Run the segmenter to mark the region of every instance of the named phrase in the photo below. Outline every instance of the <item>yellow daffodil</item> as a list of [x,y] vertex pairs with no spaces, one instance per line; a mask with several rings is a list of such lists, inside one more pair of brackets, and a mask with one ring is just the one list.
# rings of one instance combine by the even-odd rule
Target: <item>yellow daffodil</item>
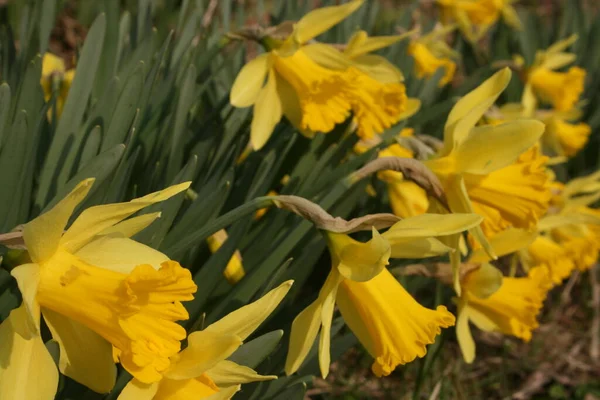
[[[358,134],[364,137],[370,137],[393,125],[406,108],[406,92],[403,84],[396,82],[382,82],[371,76],[371,71],[377,78],[381,69],[375,66],[361,68],[368,62],[361,59],[355,62],[331,46],[325,45],[328,54],[337,54],[335,63],[344,65],[341,69],[329,68],[322,66],[316,52],[310,51],[311,46],[303,46],[309,41],[345,18],[362,4],[363,0],[354,0],[339,6],[326,7],[312,11],[295,24],[293,32],[284,41],[266,40],[270,51],[257,57],[242,68],[235,81],[230,96],[230,103],[237,107],[246,107],[254,105],[254,114],[251,129],[251,142],[254,149],[259,149],[266,143],[275,126],[283,115],[304,134],[310,137],[315,132],[329,132],[353,113],[358,126]],[[383,66],[385,76],[389,73],[391,64]]]
[[444,40],[445,35],[454,30],[454,26],[449,27],[440,29],[435,29],[430,33],[412,41],[408,48],[408,54],[414,58],[415,64],[415,73],[418,78],[429,78],[433,76],[440,67],[445,71],[437,86],[443,87],[452,81],[457,67],[454,60],[458,58],[458,54],[447,45]]
[[444,23],[456,22],[467,39],[473,42],[478,40],[502,17],[507,24],[515,29],[520,30],[522,26],[515,9],[512,5],[518,0],[436,0],[441,9],[441,16]]
[[[488,242],[484,228],[489,232],[497,232],[508,226],[525,227],[532,226],[546,209],[548,200],[541,196],[548,190],[545,186],[546,179],[542,169],[544,161],[535,150],[530,150],[537,142],[544,130],[544,125],[539,121],[524,119],[493,125],[475,126],[487,110],[492,106],[511,78],[511,71],[507,68],[496,73],[477,88],[459,100],[449,114],[444,130],[444,145],[437,157],[424,163],[441,179],[452,212],[477,213],[485,217],[485,225],[475,227],[469,231],[491,256],[495,254]],[[456,272],[459,261],[456,254],[452,261]],[[454,248],[459,245],[455,238]],[[458,281],[454,281],[458,292]]]
[[[44,94],[45,101],[48,102],[56,90],[56,112],[57,116],[60,116],[69,90],[75,74],[75,69],[66,70],[65,64],[63,59],[50,53],[45,53],[42,60],[42,75],[40,81]],[[52,114],[49,110],[49,116]]]
[[586,73],[584,69],[577,67],[570,67],[567,72],[555,72],[560,69],[575,61],[577,55],[564,51],[577,40],[577,35],[572,36],[554,44],[544,51],[537,51],[533,65],[526,70],[526,83],[522,100],[527,116],[531,116],[537,107],[538,100],[551,105],[558,111],[569,111],[576,105],[583,90]]
[[[112,389],[116,375],[115,360],[140,381],[150,383],[159,380],[170,363],[169,359],[179,351],[181,340],[185,338],[185,329],[176,322],[187,319],[188,315],[181,302],[193,299],[196,288],[189,271],[163,254],[128,238],[146,227],[158,217],[160,213],[148,214],[124,220],[145,207],[165,200],[189,188],[189,181],[124,203],[95,206],[84,210],[65,232],[65,227],[78,204],[87,196],[94,179],[87,179],[80,183],[62,200],[51,209],[25,225],[22,234],[32,262],[15,268],[10,272],[16,279],[23,298],[23,305],[27,318],[18,317],[19,322],[27,321],[26,328],[16,332],[12,329],[1,329],[6,336],[18,334],[21,338],[12,342],[6,337],[2,337],[2,358],[9,358],[25,349],[39,348],[41,314],[60,348],[59,370],[64,374],[98,392],[105,393]],[[54,363],[48,363],[48,357],[40,356],[29,367],[47,371],[48,379],[54,379]],[[23,374],[25,371],[11,371],[24,364],[2,364],[3,374]],[[0,393],[15,383],[1,380]],[[53,399],[54,391],[42,395]]]
[[163,380],[148,385],[134,378],[125,388],[117,400],[229,400],[240,388],[241,384],[276,379],[274,375],[263,376],[249,368],[226,359],[239,347],[277,307],[292,286],[293,281],[287,281],[254,302],[242,307],[210,325],[203,330],[191,333],[188,337],[188,347],[172,356],[170,366],[165,372]]
[[[425,353],[425,345],[432,342],[439,329],[453,324],[453,317],[442,307],[435,311],[422,308],[396,283],[390,281],[391,277],[385,269],[389,258],[421,258],[446,253],[450,249],[433,237],[458,233],[480,223],[481,217],[471,214],[460,214],[446,215],[424,214],[419,216],[402,220],[381,235],[373,228],[373,238],[367,243],[358,242],[347,235],[339,233],[325,232],[332,261],[332,268],[316,300],[298,315],[292,325],[288,355],[285,367],[286,374],[292,374],[301,366],[320,330],[319,359],[321,374],[327,376],[330,363],[330,329],[336,300],[342,298],[344,312],[350,327],[375,359],[374,372],[379,375],[387,375],[397,366]],[[360,311],[353,308],[355,303],[363,304]],[[370,324],[375,317],[381,319],[377,325]],[[369,331],[365,333],[365,326],[370,326]],[[357,287],[353,282],[361,282]]]
[[[237,249],[229,261],[223,274],[227,281],[231,284],[235,284],[241,280],[245,275],[245,271],[242,262],[242,258],[240,253]],[[207,244],[211,253],[215,253],[221,246],[227,240],[228,236],[225,230],[221,230],[207,238]]]
[[499,271],[487,263],[481,267],[467,274],[462,283],[463,290],[458,302],[458,315],[456,325],[457,338],[465,361],[471,363],[475,357],[475,346],[469,326],[469,321],[482,330],[490,332],[498,332],[519,338],[526,342],[531,339],[532,331],[538,327],[537,317],[542,307],[549,288],[549,279],[544,269],[532,269],[527,277],[518,278],[502,277],[500,272],[501,281],[499,288],[490,294],[486,293],[486,284],[496,287],[497,283],[496,277]]

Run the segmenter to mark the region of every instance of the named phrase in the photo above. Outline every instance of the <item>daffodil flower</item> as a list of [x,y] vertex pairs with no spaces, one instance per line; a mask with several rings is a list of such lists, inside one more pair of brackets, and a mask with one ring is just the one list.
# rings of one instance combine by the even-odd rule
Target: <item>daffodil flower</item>
[[557,42],[544,51],[537,51],[534,63],[526,70],[526,82],[522,100],[527,116],[531,116],[537,108],[538,99],[542,102],[550,104],[558,111],[569,111],[576,105],[583,90],[586,73],[584,69],[577,67],[570,67],[567,72],[555,72],[560,69],[575,61],[577,55],[564,51],[577,40],[577,35],[572,35],[567,39]]
[[[235,80],[230,96],[230,103],[236,107],[248,107],[254,105],[254,113],[251,128],[251,142],[254,149],[260,149],[267,141],[283,114],[305,136],[312,137],[316,131],[326,133],[353,114],[358,127],[357,132],[360,137],[372,137],[398,122],[408,107],[405,86],[398,81],[399,71],[388,62],[384,63],[380,58],[362,53],[374,46],[361,44],[350,57],[328,45],[305,45],[309,41],[345,18],[362,4],[363,0],[354,0],[339,6],[326,7],[312,11],[295,24],[293,32],[284,41],[266,40],[270,48],[268,52],[257,57],[244,66]],[[333,57],[330,63],[325,62],[328,55]],[[322,64],[332,64],[334,68],[326,67]],[[326,48],[324,57],[319,51]]]
[[472,323],[480,329],[489,332],[498,332],[519,338],[526,342],[531,339],[532,331],[538,327],[537,317],[542,307],[549,288],[549,279],[545,271],[541,269],[532,269],[527,277],[517,278],[501,277],[501,286],[489,296],[483,297],[477,294],[483,290],[482,282],[490,281],[496,282],[485,274],[497,275],[498,271],[489,264],[485,264],[481,268],[469,273],[462,282],[463,292],[458,303],[458,315],[456,324],[457,338],[464,358],[467,363],[471,363],[475,357],[475,346],[468,323]]
[[[69,90],[75,74],[75,69],[66,70],[65,64],[63,59],[50,53],[45,53],[42,60],[42,75],[40,81],[44,94],[44,97],[46,102],[50,100],[55,89],[57,93],[56,104],[56,112],[57,116],[60,116]],[[51,112],[49,111],[48,115],[51,116]]]
[[408,48],[408,54],[415,59],[415,74],[419,79],[432,77],[440,67],[444,70],[444,74],[437,85],[443,87],[452,81],[456,70],[456,60],[459,56],[456,52],[449,47],[444,40],[444,36],[456,28],[452,25],[445,28],[435,29],[429,33],[412,41]]
[[[224,276],[229,283],[233,285],[240,281],[245,275],[245,271],[242,262],[242,258],[239,250],[236,250],[227,265],[223,273]],[[223,244],[227,240],[228,236],[225,230],[221,230],[207,238],[207,244],[211,253],[215,253]]]
[[[545,204],[538,196],[545,191],[546,175],[530,175],[530,169],[540,169],[545,160],[539,160],[536,153],[523,155],[535,145],[544,131],[544,125],[537,120],[522,119],[492,126],[475,126],[486,111],[491,107],[510,81],[511,71],[506,68],[495,74],[474,90],[459,100],[450,112],[444,130],[444,145],[437,157],[424,163],[436,174],[443,184],[451,211],[461,213],[478,213],[486,218],[486,223],[496,224],[502,222],[506,222],[505,226],[524,226],[535,225],[539,216],[545,211],[549,197]],[[494,251],[487,239],[484,231],[481,226],[476,226],[469,231],[480,245],[494,258]],[[460,255],[457,251],[451,259],[456,273],[458,267]],[[531,191],[525,193],[524,189],[530,179],[534,180]],[[455,272],[455,289],[459,292],[460,288],[457,275]],[[458,248],[458,238],[454,238],[452,247]],[[522,163],[517,162],[520,157],[525,157]]]
[[340,22],[362,5],[363,0],[354,0],[339,6],[325,7],[311,11],[295,24],[292,34],[282,41],[276,44],[275,48],[257,57],[244,66],[238,75],[231,90],[230,103],[236,107],[248,107],[254,105],[254,113],[251,128],[251,142],[254,149],[261,149],[269,138],[282,115],[306,134],[318,131],[328,132],[338,123],[343,122],[348,116],[351,106],[341,92],[347,85],[341,74],[326,69],[317,64],[301,50],[301,46]]
[[[77,206],[86,196],[95,180],[87,178],[50,210],[25,225],[22,234],[32,262],[15,268],[10,272],[16,279],[23,298],[22,310],[13,311],[12,321],[2,325],[2,359],[10,359],[25,351],[40,351],[39,357],[32,358],[28,367],[26,363],[2,364],[2,375],[47,380],[34,398],[53,398],[56,391],[57,380],[56,367],[41,344],[40,317],[44,319],[60,348],[59,368],[62,373],[100,393],[107,393],[114,386],[116,375],[115,359],[138,380],[149,383],[159,380],[170,363],[169,358],[180,350],[180,340],[185,339],[185,331],[176,321],[188,319],[188,314],[180,302],[192,300],[196,287],[189,271],[163,254],[128,238],[146,227],[158,217],[158,213],[125,219],[148,205],[163,201],[188,188],[190,183],[179,184],[128,202],[96,206],[84,210],[65,232],[65,226]],[[2,394],[10,391],[15,382],[2,379],[0,385],[0,397],[8,398]],[[37,386],[38,382],[21,382],[18,386]],[[26,367],[40,372],[27,375]]]
[[250,368],[238,364],[227,359],[258,327],[277,307],[292,286],[293,281],[286,281],[255,302],[242,307],[210,325],[203,330],[191,333],[188,337],[188,347],[172,357],[169,369],[164,372],[164,379],[147,385],[134,378],[125,388],[117,400],[229,400],[240,388],[241,384],[258,381],[277,379],[274,375],[263,376]]
[[[537,317],[548,291],[552,286],[547,271],[541,268],[531,269],[527,277],[516,278],[512,277],[504,277],[498,269],[489,264],[490,257],[481,249],[472,253],[468,261],[469,264],[479,263],[478,267],[466,273],[461,282],[462,291],[457,301],[458,313],[456,324],[457,338],[464,358],[467,363],[471,363],[475,357],[475,346],[469,326],[469,321],[482,330],[490,332],[498,332],[520,338],[525,341],[530,341],[532,330],[538,327]],[[511,228],[492,237],[491,242],[498,255],[507,255],[525,248],[536,239],[537,233],[520,229]]]
[[521,30],[522,26],[515,9],[512,5],[518,0],[436,0],[440,7],[442,20],[445,24],[449,23],[456,22],[467,39],[472,42],[475,42],[483,37],[494,24],[502,17],[507,24],[517,30]]
[[452,325],[454,320],[452,315],[442,306],[435,310],[428,310],[418,304],[393,278],[385,268],[390,258],[418,258],[429,257],[445,253],[451,250],[433,237],[454,234],[481,223],[481,217],[471,214],[458,214],[446,215],[424,214],[419,216],[399,221],[381,235],[373,228],[373,237],[369,242],[361,243],[344,234],[325,232],[332,261],[332,268],[316,300],[298,315],[293,322],[285,370],[288,375],[298,370],[320,331],[319,350],[319,363],[322,376],[327,376],[330,363],[330,332],[334,308],[337,301],[344,318],[361,342],[375,359],[372,369],[379,376],[389,374],[397,365],[405,363],[425,354],[425,345],[431,343],[442,328]]

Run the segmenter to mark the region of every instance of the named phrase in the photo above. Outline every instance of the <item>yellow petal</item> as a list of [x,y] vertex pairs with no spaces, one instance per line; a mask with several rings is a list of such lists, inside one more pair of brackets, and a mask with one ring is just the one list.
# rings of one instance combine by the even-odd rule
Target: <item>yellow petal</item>
[[296,42],[301,44],[305,43],[319,35],[343,20],[347,17],[363,4],[363,0],[353,0],[338,6],[323,7],[313,10],[300,19],[296,25],[294,34]]
[[299,369],[309,352],[319,331],[321,320],[322,302],[318,299],[299,313],[292,323],[290,337],[288,352],[285,365],[285,371],[286,375],[290,375],[294,373]]
[[475,89],[460,99],[452,109],[449,115],[445,126],[444,133],[445,153],[448,153],[466,138],[470,131],[481,118],[485,112],[494,104],[496,100],[509,83],[512,74],[509,68],[506,68],[496,73]]
[[355,67],[381,83],[398,83],[404,81],[404,76],[401,71],[397,67],[382,56],[369,54],[365,54],[356,57],[352,60]]
[[171,368],[166,372],[165,376],[171,379],[181,380],[194,378],[198,377],[208,370],[227,358],[242,344],[241,338],[234,334],[226,334],[211,332],[204,330],[191,333],[188,337],[188,347],[183,350],[177,355]]
[[83,211],[61,238],[60,243],[65,249],[71,252],[75,252],[85,245],[99,233],[120,222],[134,213],[142,209],[155,203],[164,201],[177,194],[185,190],[190,186],[191,182],[187,182],[176,185],[174,185],[163,190],[149,194],[140,198],[137,198],[129,202],[103,205],[91,207]]
[[244,340],[257,329],[260,324],[271,314],[287,294],[293,283],[293,280],[288,280],[266,294],[258,300],[252,303],[242,307],[210,325],[204,330],[210,332],[224,334],[234,334]]
[[578,40],[578,35],[576,34],[572,34],[572,35],[565,39],[559,41],[550,46],[546,51],[546,53],[552,53],[561,52],[565,50],[573,44]]
[[251,125],[251,133],[250,138],[252,145],[255,150],[262,148],[272,134],[275,127],[281,118],[282,114],[282,104],[278,94],[275,73],[270,71],[267,83],[258,96],[254,108],[254,114]]
[[549,69],[554,70],[562,68],[574,62],[577,58],[575,54],[571,53],[554,53],[546,56],[544,60],[540,65],[540,67]]
[[456,327],[456,333],[458,342],[464,359],[466,363],[472,363],[475,357],[475,343],[472,337],[469,325],[469,310],[468,305],[462,304],[459,306]]
[[411,33],[406,33],[401,35],[381,36],[376,36],[368,37],[365,31],[359,31],[351,38],[345,50],[345,54],[350,57],[353,58],[364,54],[373,52],[383,48],[388,47],[406,38]]
[[202,399],[205,400],[228,400],[232,398],[235,394],[237,392],[241,389],[240,385],[236,385],[238,386],[233,386],[219,391],[219,392],[204,398]]
[[214,382],[219,388],[229,387],[229,386],[253,382],[277,379],[277,375],[266,375],[268,376],[261,375],[249,367],[243,366],[231,361],[225,360],[220,362],[213,367],[206,371],[206,373]]
[[372,231],[373,237],[368,243],[362,243],[353,241],[342,247],[339,253],[339,262],[337,266],[337,270],[344,278],[356,281],[363,282],[373,278],[381,272],[388,263],[391,250],[390,243],[373,228]]
[[[467,192],[463,178],[459,176],[452,176],[448,178],[446,194],[450,208],[453,213],[474,213],[473,206]],[[485,235],[480,225],[478,225],[469,229],[469,231],[479,243],[480,243],[491,259],[496,259],[497,257],[493,249]]]
[[126,274],[131,273],[136,266],[143,264],[148,264],[159,270],[161,264],[169,259],[166,255],[145,245],[125,237],[99,236],[84,246],[78,251],[75,254],[87,263]]
[[322,43],[312,43],[302,47],[301,51],[305,53],[308,57],[321,66],[328,69],[339,70],[345,70],[355,64],[342,52],[330,45]]
[[20,334],[28,338],[32,335],[38,335],[40,326],[40,306],[36,298],[39,284],[40,274],[40,268],[38,264],[23,264],[11,270],[11,274],[16,280],[23,299],[23,306],[26,311],[26,321],[27,323],[24,330],[25,331]]
[[284,79],[277,75],[276,75],[278,96],[281,102],[282,109],[282,113],[297,130],[306,137],[310,138],[314,137],[315,133],[307,129],[302,129],[302,110],[298,96],[293,87]]
[[269,67],[270,53],[266,53],[258,56],[242,67],[233,84],[230,94],[230,103],[236,107],[249,107],[255,103],[263,86]]
[[474,213],[457,213],[453,214],[424,214],[404,219],[396,223],[386,232],[382,236],[388,240],[392,241],[403,238],[411,238],[437,236],[443,236],[462,232],[479,225],[484,218]]
[[125,387],[119,395],[117,400],[152,400],[157,391],[159,387],[159,382],[155,382],[150,384],[146,384],[141,382],[134,378],[125,386]]
[[483,299],[489,297],[501,287],[503,279],[502,272],[490,264],[488,263],[483,263],[480,267],[475,270],[470,272],[462,283],[463,289],[476,296]]
[[494,126],[483,126],[472,129],[471,133],[456,149],[457,171],[476,174],[486,174],[504,167],[516,161],[520,155],[535,144],[543,134],[545,128],[544,124],[536,120],[518,120]]
[[[490,243],[497,256],[503,256],[514,252],[530,245],[537,235],[537,232],[532,232],[516,228],[510,228],[495,235],[490,239]],[[490,260],[489,256],[485,252],[481,247],[472,252],[469,258],[469,262],[477,263],[482,262],[486,262]]]
[[421,102],[419,99],[415,98],[408,98],[406,103],[406,107],[405,111],[401,114],[400,119],[401,120],[407,119],[415,114],[420,110],[421,106]]
[[65,70],[65,64],[62,58],[50,53],[45,53],[42,60],[42,77],[46,77],[54,73],[64,74]]
[[99,233],[99,235],[118,235],[129,238],[140,232],[152,224],[155,220],[161,216],[161,212],[156,212],[154,213],[150,213],[130,218],[115,225],[110,227]]
[[47,212],[41,215],[25,225],[23,231],[24,240],[31,258],[35,262],[42,262],[49,258],[58,248],[63,231],[76,206],[84,199],[93,185],[94,179],[86,179],[80,183],[63,199]]
[[322,304],[321,313],[321,324],[322,326],[320,334],[319,347],[319,365],[322,377],[326,378],[328,374],[331,361],[330,350],[331,332],[330,334],[338,286],[338,282],[334,282],[334,278],[326,282],[323,289],[328,292]]
[[390,241],[391,247],[391,258],[403,258],[407,259],[432,257],[448,253],[453,250],[435,238],[410,238],[408,239],[402,239],[395,241]]
[[505,4],[501,11],[502,13],[502,17],[506,24],[512,27],[513,29],[521,31],[523,28],[522,24],[514,7],[509,4]]
[[59,369],[65,375],[99,393],[107,393],[114,387],[117,370],[112,353],[112,345],[106,340],[90,329],[77,322],[45,308],[43,314],[54,339],[58,342],[60,349]]
[[23,306],[11,311],[9,317],[0,324],[0,361],[0,399],[54,400],[57,390],[59,377],[57,368],[51,356],[38,334],[29,339],[25,338],[18,333],[22,329],[22,325],[26,324],[27,312]]
[[535,113],[537,106],[537,98],[535,95],[531,84],[527,83],[524,89],[521,101],[523,105],[523,116],[528,117],[533,117]]

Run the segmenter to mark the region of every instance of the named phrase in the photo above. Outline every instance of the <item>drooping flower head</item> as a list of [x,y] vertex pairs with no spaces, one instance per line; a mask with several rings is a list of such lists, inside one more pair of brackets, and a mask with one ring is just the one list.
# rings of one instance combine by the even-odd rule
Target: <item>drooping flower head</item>
[[227,360],[241,345],[277,307],[291,288],[293,281],[287,281],[265,294],[262,298],[231,313],[202,330],[191,333],[188,337],[188,346],[180,352],[172,356],[170,366],[160,381],[146,384],[134,378],[124,389],[117,400],[193,400],[208,399],[229,400],[240,388],[241,384],[277,379],[274,375],[261,375],[252,369]]
[[[316,300],[299,314],[293,322],[285,370],[288,375],[298,371],[320,330],[319,351],[319,362],[322,376],[327,376],[330,363],[330,332],[335,303],[339,302],[342,314],[361,342],[375,359],[373,370],[378,376],[387,375],[398,365],[403,364],[425,354],[427,344],[432,343],[440,328],[453,325],[453,317],[442,306],[436,310],[428,310],[417,303],[385,269],[389,258],[425,258],[445,253],[451,250],[433,237],[455,234],[479,223],[481,218],[472,214],[458,214],[446,215],[425,214],[399,221],[382,235],[373,229],[373,237],[369,242],[361,243],[342,233],[325,232],[332,261],[332,268]],[[378,324],[373,323],[375,319],[379,319]]]
[[[480,268],[467,274],[462,283],[463,291],[458,303],[458,316],[456,326],[458,342],[466,362],[471,363],[475,356],[475,344],[471,335],[469,321],[482,330],[490,332],[498,332],[519,338],[526,342],[531,339],[532,331],[538,327],[537,317],[542,307],[550,286],[548,277],[544,269],[532,269],[527,277],[518,278],[502,277],[501,273],[489,264],[483,264]],[[498,288],[498,277],[500,282]]]
[[[163,254],[128,238],[146,227],[158,217],[159,213],[143,215],[126,220],[131,215],[152,204],[163,201],[186,189],[190,183],[180,184],[125,203],[96,206],[84,210],[65,232],[65,227],[78,204],[85,198],[93,183],[93,178],[80,183],[63,199],[52,208],[24,226],[23,237],[32,262],[18,266],[11,271],[23,296],[23,304],[27,317],[27,327],[19,333],[26,341],[39,340],[41,314],[60,347],[59,367],[62,373],[98,392],[106,393],[113,387],[116,376],[113,354],[125,369],[141,381],[148,383],[159,380],[170,364],[169,358],[180,350],[180,340],[185,339],[185,329],[176,322],[189,317],[181,302],[193,299],[196,288],[189,271]],[[5,346],[2,350],[9,354],[20,351],[18,347]],[[53,370],[53,366],[44,365],[45,370]]]
[[427,78],[431,77],[441,68],[445,71],[438,84],[441,88],[451,82],[456,71],[456,64],[455,60],[458,58],[458,54],[448,46],[444,40],[444,36],[455,29],[454,25],[449,27],[433,30],[429,33],[412,41],[408,48],[408,54],[414,58],[415,64],[415,72],[418,78]]
[[[63,59],[48,52],[44,54],[42,61],[42,75],[40,81],[44,94],[44,98],[46,102],[50,100],[54,91],[56,94],[56,112],[57,116],[61,115],[63,107],[75,74],[75,69],[66,70],[65,63]],[[47,114],[51,117],[51,111]]]
[[577,67],[570,67],[567,72],[557,72],[557,70],[566,66],[575,61],[577,55],[564,51],[577,40],[577,35],[572,36],[554,44],[544,51],[537,51],[534,63],[526,71],[526,82],[522,100],[527,116],[532,116],[537,107],[538,101],[551,105],[555,110],[565,112],[572,110],[578,101],[584,89],[584,84],[586,73],[584,69]]

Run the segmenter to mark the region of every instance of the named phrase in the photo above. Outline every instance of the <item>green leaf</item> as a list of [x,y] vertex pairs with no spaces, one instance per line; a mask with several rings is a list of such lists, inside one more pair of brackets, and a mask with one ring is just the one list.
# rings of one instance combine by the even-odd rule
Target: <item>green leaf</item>
[[283,335],[283,330],[275,330],[277,331],[272,331],[261,336],[244,344],[229,357],[229,360],[254,369],[266,358],[270,355],[273,350],[277,347]]
[[5,133],[10,113],[11,95],[11,91],[9,86],[7,83],[3,83],[0,87],[0,149],[2,149],[2,143]]
[[83,180],[89,178],[95,178],[96,180],[88,196],[91,196],[106,179],[107,179],[117,166],[125,150],[125,145],[119,144],[95,157],[89,162],[78,172],[62,187],[58,191],[53,200],[49,202],[43,212],[47,211],[51,208],[59,201],[65,197],[75,186]]
[[101,150],[104,151],[120,143],[124,143],[129,129],[136,114],[137,106],[139,102],[144,78],[144,63],[140,61],[132,76],[128,77],[125,86],[121,92],[119,99],[115,107],[114,114],[110,120],[110,124],[103,139]]
[[39,33],[40,53],[43,54],[45,53],[48,47],[49,40],[51,32],[55,24],[56,10],[56,0],[43,0],[42,5],[40,23]]
[[[52,188],[57,182],[61,187],[68,179],[78,146],[77,135],[80,131],[80,127],[94,82],[94,78],[97,70],[104,40],[106,18],[104,14],[99,14],[89,31],[82,49],[74,79],[67,98],[54,136],[42,168],[36,200],[36,205],[40,208],[44,206],[51,194]],[[69,139],[75,142],[70,146],[68,145]],[[70,158],[65,157],[65,153],[71,154]]]

